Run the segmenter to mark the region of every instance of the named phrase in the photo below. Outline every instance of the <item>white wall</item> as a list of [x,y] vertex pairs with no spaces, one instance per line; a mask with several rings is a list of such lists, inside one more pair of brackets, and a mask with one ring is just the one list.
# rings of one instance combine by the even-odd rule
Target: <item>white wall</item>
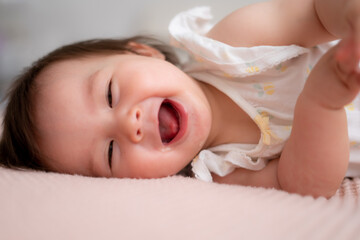
[[204,5],[212,5],[215,21],[241,6],[254,2],[258,2],[260,0],[181,0],[177,1],[171,0],[0,0],[0,96],[4,91],[4,89],[19,71],[41,56],[61,45],[75,41],[92,38],[129,36],[137,34],[152,34],[167,41],[167,26],[171,18],[178,12],[195,6]]

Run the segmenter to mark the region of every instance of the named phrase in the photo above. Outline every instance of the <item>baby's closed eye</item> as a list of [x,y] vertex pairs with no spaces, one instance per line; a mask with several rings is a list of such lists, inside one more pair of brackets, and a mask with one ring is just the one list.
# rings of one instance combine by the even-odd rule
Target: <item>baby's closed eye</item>
[[111,171],[112,165],[112,160],[113,148],[113,144],[114,140],[112,140],[109,145],[108,152],[108,163]]
[[112,107],[112,92],[111,88],[112,84],[112,80],[111,79],[108,85],[107,98],[108,103],[110,107],[111,109]]

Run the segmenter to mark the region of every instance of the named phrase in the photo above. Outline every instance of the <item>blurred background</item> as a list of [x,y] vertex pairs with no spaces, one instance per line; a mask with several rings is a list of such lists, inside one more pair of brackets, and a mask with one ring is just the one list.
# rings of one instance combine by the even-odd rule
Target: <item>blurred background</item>
[[81,40],[93,38],[116,37],[126,37],[138,34],[143,34],[155,36],[168,42],[167,26],[172,17],[179,12],[197,6],[208,5],[212,7],[215,22],[236,9],[252,2],[260,2],[256,0],[184,0],[178,1],[166,0],[51,0],[0,0],[0,97],[2,97],[9,84],[22,69],[50,51],[62,45]]

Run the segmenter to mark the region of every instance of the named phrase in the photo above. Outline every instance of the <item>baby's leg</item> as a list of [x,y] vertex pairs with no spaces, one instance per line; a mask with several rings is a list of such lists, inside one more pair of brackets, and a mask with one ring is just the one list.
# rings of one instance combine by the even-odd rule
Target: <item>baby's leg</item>
[[296,105],[292,132],[290,137],[284,148],[282,155],[279,162],[278,173],[278,177],[281,187],[285,190],[302,194],[310,194],[316,196],[325,196],[330,197],[335,193],[342,181],[347,169],[349,156],[349,144],[347,126],[347,120],[344,106],[348,104],[355,98],[359,91],[360,87],[360,76],[357,70],[357,64],[359,59],[349,52],[345,57],[342,56],[345,48],[349,48],[348,43],[344,42],[329,50],[320,60],[311,73],[308,79],[303,91],[299,97]]

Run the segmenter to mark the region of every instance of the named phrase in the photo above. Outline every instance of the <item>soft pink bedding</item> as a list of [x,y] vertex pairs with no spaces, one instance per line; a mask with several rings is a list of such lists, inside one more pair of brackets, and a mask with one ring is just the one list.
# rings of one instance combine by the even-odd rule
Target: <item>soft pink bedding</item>
[[206,183],[194,179],[178,177],[150,180],[118,179],[106,179],[29,171],[22,172],[0,168],[0,239],[47,239],[159,239],[360,239],[360,179],[346,180],[336,195],[331,199],[304,197],[276,190]]

